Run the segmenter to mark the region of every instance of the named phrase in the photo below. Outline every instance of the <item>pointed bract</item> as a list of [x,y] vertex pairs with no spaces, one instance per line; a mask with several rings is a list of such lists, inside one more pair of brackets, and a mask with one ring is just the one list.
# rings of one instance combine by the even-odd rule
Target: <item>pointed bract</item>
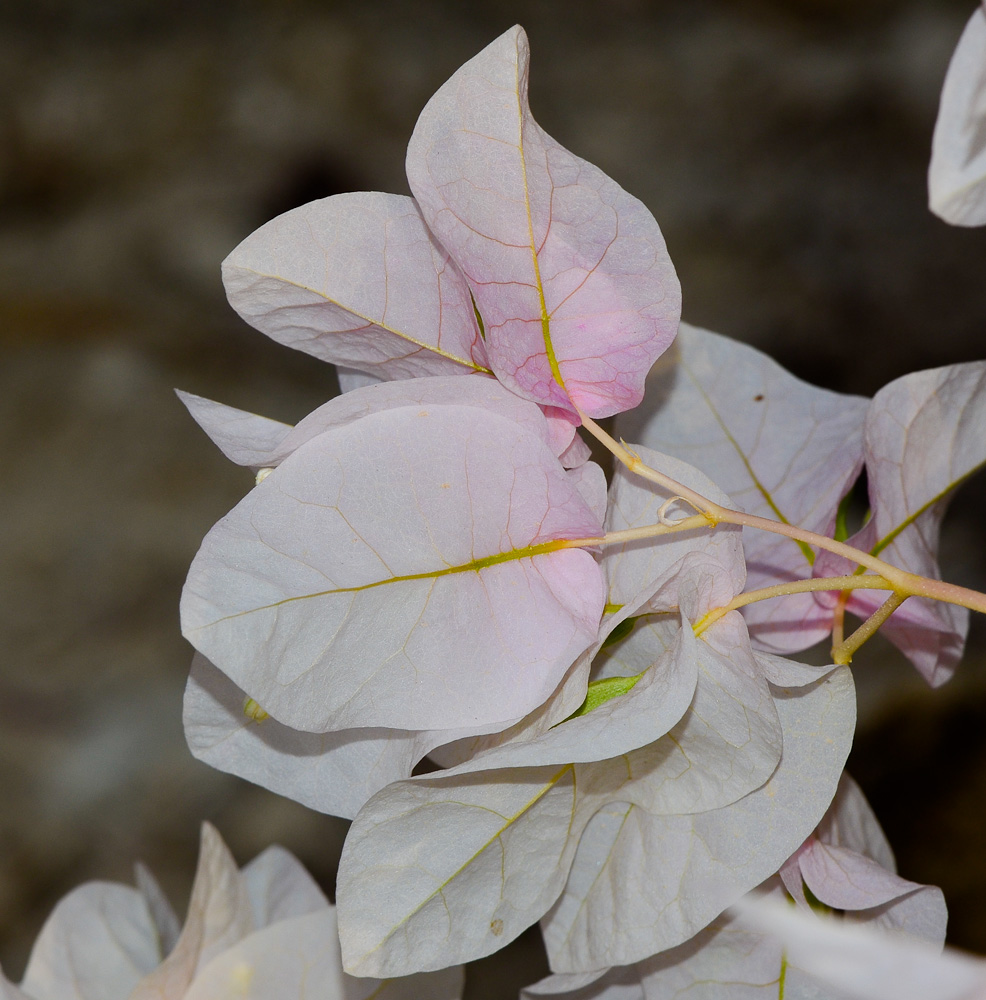
[[515,26],[460,68],[430,100],[418,120],[407,151],[407,178],[426,222],[466,275],[484,324],[489,365],[506,385],[530,399],[570,410],[577,407],[592,416],[606,416],[638,405],[648,369],[673,339],[680,312],[680,288],[657,224],[646,208],[595,167],[564,149],[541,129],[530,114],[527,97],[529,49],[523,29]]
[[339,194],[290,211],[272,220],[244,240],[223,262],[223,278],[230,303],[245,320],[276,341],[334,363],[389,379],[487,370],[484,347],[468,287],[458,269],[428,231],[412,198],[375,192]]
[[279,445],[292,430],[291,425],[239,409],[176,389],[176,394],[194,419],[229,460],[236,464],[258,469],[272,464],[269,459],[270,455],[276,453]]
[[[541,924],[553,970],[583,972],[613,964],[626,964],[682,943],[704,927],[725,908],[768,876],[812,828],[831,800],[851,742],[855,718],[855,700],[849,670],[838,669],[818,685],[796,692],[778,692],[776,706],[784,732],[781,762],[765,784],[728,805],[689,815],[682,802],[669,814],[660,815],[627,803],[621,813],[611,809],[598,817],[594,834],[580,843],[565,892]],[[640,882],[642,871],[647,873],[646,888]]]
[[199,859],[185,923],[174,949],[160,965],[142,979],[131,995],[130,1000],[157,1000],[183,997],[198,972],[213,958],[234,945],[254,929],[253,912],[243,879],[228,849],[214,828],[206,822],[202,829]]

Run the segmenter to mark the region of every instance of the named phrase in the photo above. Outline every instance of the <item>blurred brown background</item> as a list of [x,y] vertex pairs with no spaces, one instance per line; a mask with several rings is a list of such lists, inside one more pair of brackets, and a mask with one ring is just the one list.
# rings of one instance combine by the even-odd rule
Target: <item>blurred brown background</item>
[[[429,96],[459,65],[517,20],[527,27],[532,46],[532,107],[540,123],[563,144],[600,166],[653,209],[682,278],[686,319],[765,347],[798,375],[840,390],[867,393],[906,371],[986,354],[986,232],[950,229],[926,212],[925,172],[941,80],[973,0],[618,0],[430,2],[35,0],[0,6],[0,617],[0,793],[0,964],[16,979],[47,911],[71,887],[88,878],[129,880],[133,860],[145,859],[182,907],[188,894],[200,820],[214,820],[242,862],[275,839],[295,850],[329,889],[345,826],[194,762],[182,742],[180,703],[190,651],[178,634],[177,603],[184,572],[204,532],[250,487],[250,474],[227,465],[170,393],[175,386],[294,422],[337,388],[328,366],[270,343],[240,322],[225,303],[217,265],[235,244],[274,213],[349,188],[406,191],[402,155],[417,114]],[[905,876],[943,885],[952,909],[952,940],[986,953],[986,667],[980,626],[966,668],[955,683],[932,693],[884,646],[857,658],[863,722],[852,766],[889,830]],[[974,481],[956,503],[946,540],[946,574],[958,582],[986,587],[986,487]],[[531,937],[532,968],[489,959],[471,981],[470,997],[508,997],[541,971]]]

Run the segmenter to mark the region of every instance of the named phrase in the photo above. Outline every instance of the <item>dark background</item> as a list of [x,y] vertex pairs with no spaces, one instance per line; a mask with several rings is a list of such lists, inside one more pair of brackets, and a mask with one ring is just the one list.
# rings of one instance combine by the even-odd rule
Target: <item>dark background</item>
[[[203,534],[251,485],[249,473],[229,466],[175,402],[173,385],[292,422],[336,391],[330,368],[272,343],[242,324],[225,303],[217,265],[233,246],[270,216],[314,198],[356,188],[405,192],[403,150],[424,101],[457,67],[517,20],[526,25],[532,45],[531,104],[540,123],[564,145],[600,166],[652,208],[683,281],[685,319],[764,347],[798,375],[832,388],[868,394],[908,370],[981,357],[986,333],[985,231],[951,229],[926,212],[925,175],[941,80],[973,0],[734,0],[390,3],[38,0],[0,6],[0,646],[0,963],[16,979],[42,922],[57,898],[85,879],[130,880],[133,860],[147,861],[181,907],[188,895],[201,819],[213,820],[242,862],[276,839],[296,852],[329,889],[345,826],[192,761],[183,743],[179,705],[191,652],[178,634],[177,603],[184,572]],[[905,876],[942,885],[952,908],[951,940],[986,953],[986,668],[982,627],[958,680],[931,693],[896,655],[876,642],[856,659],[862,721],[852,766],[884,821]],[[945,546],[946,576],[986,587],[983,484],[972,482],[956,503]],[[541,972],[530,935],[533,968],[491,958],[472,979],[470,997],[508,997]]]

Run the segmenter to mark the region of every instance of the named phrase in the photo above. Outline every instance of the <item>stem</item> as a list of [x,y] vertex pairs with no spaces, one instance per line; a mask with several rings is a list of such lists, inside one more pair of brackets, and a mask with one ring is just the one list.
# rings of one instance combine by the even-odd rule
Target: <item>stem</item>
[[641,459],[622,444],[618,443],[590,418],[580,413],[583,426],[620,460],[629,470],[675,494],[695,507],[711,528],[723,522],[763,530],[834,553],[883,577],[901,597],[920,596],[962,606],[986,614],[986,594],[907,572],[870,554],[818,533],[781,522],[724,507],[646,465]]
[[908,595],[893,593],[887,599],[861,626],[846,639],[837,645],[832,646],[832,661],[839,665],[847,665],[851,662],[853,654],[870,638],[874,635],[890,616],[906,599]]
[[708,522],[704,515],[693,515],[676,522],[656,524],[610,532],[598,537],[563,539],[555,543],[560,548],[573,548],[594,547],[615,544],[708,527]]
[[844,640],[845,616],[846,606],[848,602],[849,592],[842,592],[839,596],[834,610],[832,632],[832,648],[834,649],[841,645]]
[[665,488],[687,501],[705,516],[706,522],[713,527],[718,520],[712,513],[720,508],[709,499],[646,465],[639,457],[617,441],[590,418],[579,412],[582,422],[586,429],[621,461],[631,471]]
[[697,637],[711,625],[729,612],[762,600],[798,593],[840,590],[868,589],[877,590],[894,590],[893,585],[883,577],[874,575],[855,575],[799,580],[744,592],[733,598],[728,605],[716,608],[708,612],[696,622],[693,628]]

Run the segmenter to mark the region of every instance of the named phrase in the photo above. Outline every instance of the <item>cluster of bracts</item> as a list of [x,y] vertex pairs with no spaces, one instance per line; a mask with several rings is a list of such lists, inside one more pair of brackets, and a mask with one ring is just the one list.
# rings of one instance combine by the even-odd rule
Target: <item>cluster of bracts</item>
[[[425,106],[408,147],[407,172],[413,198],[372,192],[335,196],[286,213],[248,237],[223,265],[230,303],[266,335],[337,365],[343,393],[292,426],[182,393],[191,414],[230,459],[257,472],[257,485],[204,539],[182,597],[182,630],[197,650],[185,699],[185,731],[195,756],[326,813],[351,818],[333,908],[293,858],[274,847],[239,872],[217,835],[207,826],[188,919],[180,926],[153,879],[141,869],[138,887],[85,885],[60,903],[39,939],[20,988],[0,982],[0,999],[220,998],[460,997],[463,963],[495,951],[539,920],[553,975],[524,993],[589,998],[971,996],[986,980],[977,963],[938,957],[947,919],[941,891],[901,879],[877,821],[844,767],[856,723],[852,677],[847,665],[809,666],[791,657],[841,628],[846,611],[866,621],[884,604],[887,590],[800,585],[858,572],[851,558],[782,534],[704,516],[708,510],[740,510],[839,541],[915,576],[937,581],[937,533],[951,489],[986,461],[986,362],[958,365],[901,377],[868,400],[808,386],[756,350],[680,323],[680,288],[656,222],[640,201],[545,134],[528,112],[526,36],[514,27],[460,69]],[[932,208],[959,225],[986,222],[986,17],[979,8],[962,39],[945,84],[931,171]],[[908,594],[881,627],[932,685],[948,679],[963,651],[968,608]],[[865,468],[871,511],[855,533],[845,527],[846,499]],[[590,458],[586,428],[616,454],[609,473]],[[931,968],[940,992],[908,993]],[[613,439],[594,422],[613,416]]]

